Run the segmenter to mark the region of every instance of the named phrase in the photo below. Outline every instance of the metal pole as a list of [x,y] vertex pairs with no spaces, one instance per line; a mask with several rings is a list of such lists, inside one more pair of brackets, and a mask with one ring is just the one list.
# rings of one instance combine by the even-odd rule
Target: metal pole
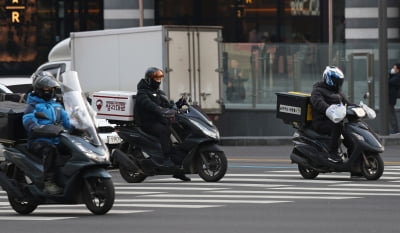
[[388,135],[389,131],[388,122],[388,76],[387,72],[388,66],[388,62],[387,39],[387,0],[378,0],[379,6],[379,39],[378,37],[379,45],[379,57],[380,65],[379,63],[380,89],[380,133],[383,135]]
[[333,22],[332,5],[332,0],[329,0],[328,3],[328,49],[329,65],[334,65],[332,64],[333,58],[332,54],[333,38]]
[[144,0],[138,0],[139,10],[139,26],[142,27],[143,27],[144,16],[143,1]]

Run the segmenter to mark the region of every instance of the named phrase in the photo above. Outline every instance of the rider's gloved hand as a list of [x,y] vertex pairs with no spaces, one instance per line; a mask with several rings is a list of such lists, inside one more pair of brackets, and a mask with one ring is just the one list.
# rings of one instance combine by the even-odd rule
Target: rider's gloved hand
[[176,113],[176,110],[167,108],[161,108],[160,113],[161,111],[161,116],[165,118],[171,118],[175,117]]

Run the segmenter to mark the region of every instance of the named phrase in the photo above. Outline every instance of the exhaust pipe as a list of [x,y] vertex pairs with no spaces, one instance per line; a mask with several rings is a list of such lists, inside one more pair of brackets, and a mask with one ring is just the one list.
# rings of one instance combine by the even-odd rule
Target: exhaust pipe
[[125,153],[118,149],[114,149],[113,152],[113,157],[115,158],[119,165],[121,165],[127,168],[133,167],[134,168],[140,173],[144,174],[144,173],[140,167],[136,164],[136,162],[129,158]]
[[296,163],[301,165],[307,168],[313,168],[309,163],[307,160],[300,156],[294,153],[291,153],[290,158],[292,161],[292,163]]

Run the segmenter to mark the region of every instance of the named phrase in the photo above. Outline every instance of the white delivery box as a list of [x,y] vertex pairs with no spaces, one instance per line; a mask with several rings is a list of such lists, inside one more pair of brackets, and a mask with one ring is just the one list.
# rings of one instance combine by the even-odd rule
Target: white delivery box
[[133,118],[134,110],[134,105],[136,96],[136,92],[124,91],[99,91],[92,94],[92,105],[93,109],[97,112],[97,117],[102,119],[122,121],[133,121],[134,117]]

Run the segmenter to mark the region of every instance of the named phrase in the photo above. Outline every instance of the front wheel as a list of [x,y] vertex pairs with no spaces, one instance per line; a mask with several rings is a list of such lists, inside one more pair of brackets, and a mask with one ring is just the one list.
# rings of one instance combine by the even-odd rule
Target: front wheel
[[364,154],[362,159],[361,160],[361,172],[364,177],[369,180],[376,180],[380,178],[383,173],[384,169],[384,163],[382,159],[379,154]]
[[222,178],[223,178],[227,170],[227,159],[224,152],[222,151],[217,151],[213,152],[203,152],[198,160],[197,165],[198,172],[200,177],[205,181],[210,182],[214,182],[218,181]]
[[94,214],[98,215],[102,215],[108,212],[112,208],[115,198],[115,193],[114,186],[110,178],[92,177],[85,180],[83,187],[82,197],[85,204],[88,209]]
[[37,207],[38,206],[36,202],[32,201],[23,200],[19,200],[19,199],[11,195],[8,195],[8,199],[11,206],[16,212],[20,214],[25,215],[32,213]]
[[307,168],[299,164],[298,165],[298,169],[303,178],[308,179],[312,179],[316,178],[319,174],[320,173],[316,170],[309,168]]

